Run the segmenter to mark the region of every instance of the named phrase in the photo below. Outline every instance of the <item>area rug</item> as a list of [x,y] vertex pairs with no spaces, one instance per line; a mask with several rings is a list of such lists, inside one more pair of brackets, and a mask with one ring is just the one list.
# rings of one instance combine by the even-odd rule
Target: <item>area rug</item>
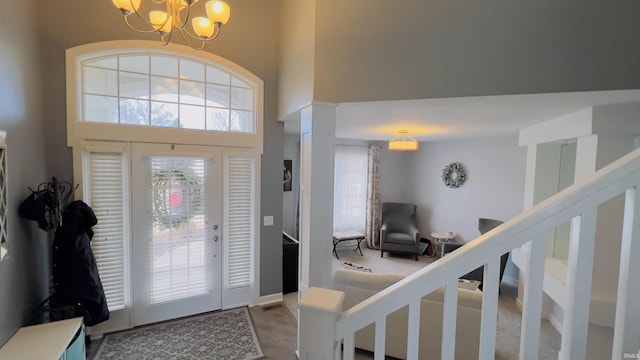
[[264,358],[264,354],[260,345],[247,307],[216,312],[148,326],[141,327],[136,329],[106,335],[96,355],[93,360],[108,360],[112,359],[125,360],[144,360],[148,359],[161,360],[216,360],[220,359],[251,360]]

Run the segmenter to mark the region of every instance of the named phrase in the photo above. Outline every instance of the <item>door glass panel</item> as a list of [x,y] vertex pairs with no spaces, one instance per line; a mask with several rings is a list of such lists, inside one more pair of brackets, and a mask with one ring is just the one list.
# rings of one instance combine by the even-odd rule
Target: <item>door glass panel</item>
[[179,158],[153,157],[151,162],[152,220],[152,237],[150,246],[151,278],[148,305],[204,294],[208,291],[208,276],[206,265],[207,256],[204,200],[205,196],[204,177],[206,160],[197,158]]

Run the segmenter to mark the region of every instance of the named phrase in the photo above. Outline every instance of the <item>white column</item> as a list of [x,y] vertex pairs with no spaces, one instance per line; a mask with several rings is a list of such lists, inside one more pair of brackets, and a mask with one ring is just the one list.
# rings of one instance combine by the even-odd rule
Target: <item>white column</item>
[[311,286],[329,288],[331,283],[332,254],[333,203],[335,124],[336,112],[335,105],[331,104],[314,103],[301,110],[301,153],[300,176],[300,270],[299,285],[300,299]]
[[311,287],[299,302],[298,307],[299,329],[298,346],[298,355],[300,360],[328,360],[333,359],[336,352],[336,321],[342,310],[342,305],[344,298],[344,292],[312,287]]

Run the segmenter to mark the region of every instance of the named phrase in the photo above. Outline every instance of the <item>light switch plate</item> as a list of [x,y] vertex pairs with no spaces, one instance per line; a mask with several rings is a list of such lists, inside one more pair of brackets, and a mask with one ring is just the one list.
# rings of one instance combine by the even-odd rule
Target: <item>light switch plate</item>
[[264,221],[263,219],[264,226],[273,226],[274,222],[274,217],[272,216],[264,216]]

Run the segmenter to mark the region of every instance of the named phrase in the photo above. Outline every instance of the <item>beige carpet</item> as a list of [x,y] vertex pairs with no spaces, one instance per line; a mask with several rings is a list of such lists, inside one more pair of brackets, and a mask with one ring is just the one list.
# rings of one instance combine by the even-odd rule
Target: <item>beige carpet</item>
[[[343,246],[338,248],[338,255],[340,259],[333,258],[333,268],[361,267],[370,269],[375,273],[398,273],[406,275],[410,274],[434,261],[432,257],[420,256],[416,262],[412,256],[393,255],[386,253],[381,259],[379,250],[363,248],[363,256],[353,251],[353,247]],[[496,348],[496,360],[507,360],[518,359],[519,350],[521,319],[521,312],[516,305],[517,288],[504,283],[501,286],[501,294],[499,300],[499,309]],[[541,326],[539,359],[557,359],[557,355],[560,348],[561,336],[547,320],[543,320]],[[297,293],[291,293],[284,296],[285,305],[297,319]],[[358,351],[355,359],[369,359],[373,357],[370,353]]]

